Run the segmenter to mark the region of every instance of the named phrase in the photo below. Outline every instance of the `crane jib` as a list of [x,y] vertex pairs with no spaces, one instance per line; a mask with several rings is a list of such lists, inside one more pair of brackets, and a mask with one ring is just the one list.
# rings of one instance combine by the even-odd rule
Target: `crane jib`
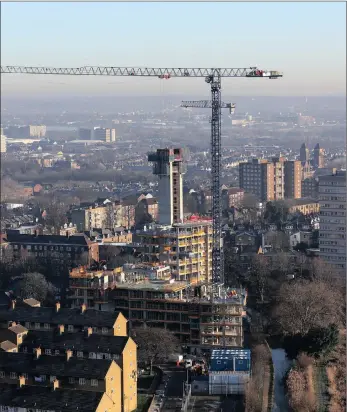
[[1,66],[1,74],[25,74],[68,75],[84,75],[107,76],[148,76],[157,77],[161,79],[168,79],[174,77],[214,77],[218,78],[223,77],[262,77],[275,78],[282,77],[281,73],[277,71],[255,70],[252,68],[151,68],[129,67],[103,67],[85,66],[77,68],[66,68],[22,66]]

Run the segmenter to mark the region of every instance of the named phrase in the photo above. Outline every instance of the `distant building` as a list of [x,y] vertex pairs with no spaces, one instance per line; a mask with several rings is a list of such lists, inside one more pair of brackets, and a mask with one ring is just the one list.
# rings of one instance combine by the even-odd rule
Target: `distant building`
[[5,135],[1,134],[0,141],[0,153],[6,153],[7,151],[7,137]]
[[318,142],[314,148],[313,159],[313,167],[316,168],[323,168],[325,164],[324,154],[324,150],[320,148],[320,146]]
[[37,137],[42,138],[46,136],[46,126],[44,125],[30,125],[29,127],[28,125],[29,131],[29,136],[32,137]]
[[245,163],[239,163],[239,183],[240,187],[246,192],[254,194],[259,200],[264,201],[269,201],[275,199],[274,188],[274,169],[273,164],[266,160],[254,159],[252,161]]
[[296,247],[299,243],[306,243],[308,247],[311,247],[313,242],[313,233],[309,231],[309,232],[302,231],[298,231],[290,235],[290,246],[292,249]]
[[312,177],[308,177],[301,181],[301,194],[303,198],[307,198],[318,199],[318,186],[319,188],[318,178]]
[[274,199],[276,200],[280,200],[284,198],[284,185],[285,181],[284,179],[285,175],[284,166],[285,159],[282,157],[276,157],[272,159],[273,169],[273,173],[274,179],[273,183],[274,187]]
[[223,209],[227,209],[235,206],[240,206],[241,203],[244,197],[245,190],[238,188],[228,188],[230,189],[226,189],[222,190],[222,199]]
[[346,171],[339,171],[333,170],[332,174],[319,177],[319,194],[320,216],[320,228],[319,239],[320,257],[340,271],[345,274],[346,268]]
[[92,138],[92,130],[90,129],[84,128],[80,128],[78,133],[79,139],[84,140],[91,140]]
[[284,198],[292,198],[297,199],[302,197],[301,184],[302,170],[302,166],[300,161],[284,161]]
[[320,206],[317,200],[311,199],[307,199],[301,198],[303,199],[294,199],[291,203],[290,207],[289,208],[289,213],[293,213],[298,212],[302,213],[303,215],[318,214],[320,209]]
[[104,128],[94,128],[93,135],[93,139],[95,140],[99,140],[108,143],[112,143],[116,141],[116,129]]
[[303,165],[307,162],[309,162],[310,158],[309,153],[309,149],[307,148],[305,143],[304,142],[301,146],[300,151],[300,155],[299,159]]

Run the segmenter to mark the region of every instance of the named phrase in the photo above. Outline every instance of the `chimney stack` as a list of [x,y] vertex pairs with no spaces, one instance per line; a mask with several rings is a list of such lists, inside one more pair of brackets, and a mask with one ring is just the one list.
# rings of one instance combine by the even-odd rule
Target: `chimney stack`
[[73,352],[72,351],[68,349],[66,352],[66,360],[69,361],[69,359],[73,356]]
[[14,310],[16,306],[16,300],[14,299],[12,300],[11,301],[11,309]]
[[60,386],[59,381],[60,380],[55,379],[53,382],[53,390],[59,389]]
[[93,329],[92,331],[92,327],[88,327],[87,330],[87,336],[90,337],[88,336],[92,335]]
[[61,335],[63,334],[65,329],[64,325],[59,325],[58,328],[60,336]]
[[25,378],[22,374],[20,377],[19,375],[19,386],[20,388],[24,386],[25,384]]
[[35,349],[35,353],[36,359],[39,359],[42,353],[42,351],[40,347],[39,347]]
[[60,308],[61,307],[60,302],[56,302],[55,307],[56,305],[56,312],[59,312]]
[[10,326],[8,327],[13,327],[17,325],[16,322],[12,321],[14,322],[10,322]]
[[87,308],[86,304],[82,304],[81,307],[81,311],[82,315],[86,310]]

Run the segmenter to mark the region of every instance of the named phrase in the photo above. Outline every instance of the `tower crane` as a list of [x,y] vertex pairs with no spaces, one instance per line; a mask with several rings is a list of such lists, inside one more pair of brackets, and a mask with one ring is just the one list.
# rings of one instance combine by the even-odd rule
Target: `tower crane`
[[262,70],[256,67],[242,68],[151,68],[129,67],[116,67],[86,66],[75,68],[40,67],[16,66],[1,66],[1,74],[19,74],[52,75],[99,76],[112,76],[157,77],[160,79],[167,79],[181,77],[200,77],[205,78],[206,83],[210,84],[211,90],[211,101],[193,102],[183,102],[181,107],[193,107],[212,108],[211,125],[211,153],[212,163],[211,167],[212,175],[212,209],[213,231],[212,268],[212,283],[219,283],[224,282],[224,270],[221,222],[220,175],[221,173],[221,108],[228,108],[232,111],[235,106],[229,103],[222,103],[221,98],[221,78],[225,77],[260,78],[264,78],[275,79],[283,77],[282,72]]

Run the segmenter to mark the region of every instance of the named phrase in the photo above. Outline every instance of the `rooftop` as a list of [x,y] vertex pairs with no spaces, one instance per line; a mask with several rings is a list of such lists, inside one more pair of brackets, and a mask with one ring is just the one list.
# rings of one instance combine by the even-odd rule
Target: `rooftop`
[[248,349],[213,349],[211,355],[211,360],[214,359],[231,359],[235,357],[240,358],[246,359],[250,359],[251,357],[251,351]]
[[12,342],[8,340],[6,340],[0,343],[0,348],[4,351],[12,350],[17,348],[17,345],[16,345]]
[[83,234],[74,234],[70,236],[54,235],[40,235],[22,234],[10,232],[7,235],[7,241],[13,243],[21,243],[28,244],[26,243],[45,244],[58,244],[83,245],[87,245],[91,242],[89,238]]
[[0,308],[0,321],[30,322],[34,322],[54,324],[58,325],[62,324],[67,325],[89,326],[100,327],[107,327],[112,328],[114,325],[119,314],[119,312],[102,312],[97,310],[89,309],[85,310],[82,314],[81,309],[72,309],[60,308],[57,313],[56,308],[44,307],[33,307],[29,306],[21,307],[16,306],[14,309],[10,308]]
[[2,371],[15,372],[19,374],[23,374],[26,373],[32,376],[38,376],[45,375],[56,376],[58,380],[61,377],[71,377],[93,379],[104,379],[113,361],[112,360],[98,359],[80,359],[76,357],[72,357],[68,360],[62,360],[62,357],[56,356],[40,355],[37,359],[35,354],[0,352],[0,363]]
[[75,412],[79,410],[85,412],[95,412],[104,394],[100,392],[96,392],[76,390],[72,390],[59,388],[55,390],[49,387],[31,386],[23,386],[20,388],[14,385],[2,384],[0,387],[0,392],[1,404],[13,408],[30,408],[44,410],[51,410],[57,412]]
[[84,352],[100,352],[120,355],[124,349],[127,343],[132,338],[126,337],[114,336],[98,335],[93,333],[89,336],[85,333],[80,332],[78,333],[63,333],[61,334],[57,331],[38,331],[29,331],[23,342],[22,346],[34,349],[35,348],[40,347],[44,349],[47,348],[54,350],[76,350]]

